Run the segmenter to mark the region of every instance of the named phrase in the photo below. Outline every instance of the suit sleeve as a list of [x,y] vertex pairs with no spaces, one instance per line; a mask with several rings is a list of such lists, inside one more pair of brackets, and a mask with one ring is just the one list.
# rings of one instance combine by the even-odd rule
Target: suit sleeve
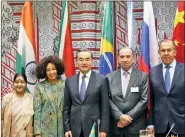
[[108,92],[108,81],[106,77],[103,79],[103,81],[101,87],[101,117],[100,121],[101,119],[100,128],[100,132],[107,132],[109,131],[110,117],[109,101]]
[[111,114],[114,119],[119,120],[119,119],[122,114],[122,113],[117,106],[116,106],[112,100],[111,91],[110,92],[111,87],[110,89],[111,83],[111,78],[109,77],[112,77],[108,74],[107,76],[109,84],[109,102]]
[[33,105],[34,109],[34,135],[41,134],[41,120],[42,106],[41,94],[39,86],[39,84],[35,86],[34,101]]
[[150,73],[150,111],[149,116],[147,120],[147,125],[153,125],[153,117],[154,103],[154,94],[153,90],[154,92],[153,87],[151,80],[152,75]]
[[133,120],[137,119],[143,112],[143,109],[144,111],[147,107],[148,95],[148,79],[147,75],[143,73],[142,75],[143,79],[142,77],[143,80],[142,81],[141,87],[139,92],[141,92],[141,96],[139,101],[138,102],[135,107],[128,112],[126,114],[132,117]]
[[120,116],[123,114],[113,102],[111,97],[110,95],[109,101],[111,113],[114,119],[119,120]]
[[65,83],[64,96],[64,107],[63,111],[64,123],[64,133],[68,131],[70,131],[70,125],[69,127],[70,119],[70,111],[72,103],[71,99],[69,86],[68,81],[67,79]]

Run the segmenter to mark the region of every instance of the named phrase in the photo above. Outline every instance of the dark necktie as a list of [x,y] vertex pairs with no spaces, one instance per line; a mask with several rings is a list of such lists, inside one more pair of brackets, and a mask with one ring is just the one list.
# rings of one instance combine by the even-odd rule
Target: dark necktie
[[85,76],[86,77],[84,74],[82,77],[82,81],[80,89],[80,97],[81,101],[83,101],[85,96],[86,88]]
[[169,73],[170,66],[166,66],[165,69],[166,67],[165,78],[165,85],[167,93],[169,93],[170,87],[170,71]]

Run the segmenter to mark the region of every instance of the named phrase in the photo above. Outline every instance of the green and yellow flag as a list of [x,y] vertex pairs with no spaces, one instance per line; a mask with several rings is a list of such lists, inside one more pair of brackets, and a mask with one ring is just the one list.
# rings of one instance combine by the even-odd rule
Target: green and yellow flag
[[112,2],[110,1],[105,1],[104,8],[103,20],[102,29],[101,39],[100,54],[99,72],[99,73],[104,75],[108,74],[108,73],[113,71],[113,50],[114,52],[113,43],[113,31],[112,8]]
[[96,123],[94,123],[91,130],[89,137],[95,137],[95,129]]

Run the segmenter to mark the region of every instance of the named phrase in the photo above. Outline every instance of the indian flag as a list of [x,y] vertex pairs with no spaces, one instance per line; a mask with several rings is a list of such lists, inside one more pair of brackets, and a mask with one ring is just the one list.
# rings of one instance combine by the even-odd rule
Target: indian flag
[[64,64],[65,64],[65,75],[67,78],[75,74],[74,56],[73,52],[71,36],[70,23],[70,18],[68,9],[68,5],[67,1],[63,1],[62,4],[62,18],[60,24],[60,30],[59,39],[58,52],[59,58],[61,58],[62,59]]
[[29,91],[33,93],[34,87],[37,81],[35,74],[35,69],[36,65],[35,61],[36,55],[36,49],[34,31],[34,26],[32,10],[32,6],[31,2],[25,2],[22,12],[19,35],[18,46],[16,60],[16,73],[21,72],[26,74],[28,82],[27,86]]

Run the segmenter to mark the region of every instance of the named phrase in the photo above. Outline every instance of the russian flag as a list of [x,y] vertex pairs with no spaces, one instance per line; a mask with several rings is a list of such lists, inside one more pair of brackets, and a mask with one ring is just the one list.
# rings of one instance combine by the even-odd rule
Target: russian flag
[[[140,51],[139,64],[138,69],[148,74],[149,76],[149,69],[159,64],[158,44],[157,41],[156,35],[155,20],[153,12],[152,2],[150,1],[146,1],[148,2],[144,2],[144,10],[143,19],[141,35],[141,44]],[[148,94],[148,110],[150,110],[150,91]]]

